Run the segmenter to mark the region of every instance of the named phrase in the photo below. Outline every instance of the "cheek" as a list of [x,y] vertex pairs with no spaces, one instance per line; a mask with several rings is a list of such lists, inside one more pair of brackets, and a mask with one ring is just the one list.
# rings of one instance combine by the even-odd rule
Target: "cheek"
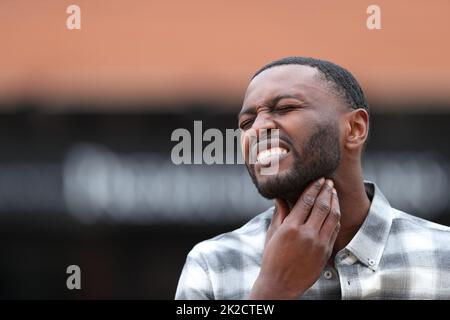
[[245,131],[241,130],[240,133],[240,142],[242,154],[245,162],[248,162],[250,153],[249,152],[250,148],[257,142],[256,139],[256,134],[255,130],[251,129]]
[[315,125],[313,120],[299,117],[299,116],[289,119],[285,119],[289,121],[283,121],[280,125],[281,130],[281,134],[287,136],[290,142],[296,150],[301,151],[302,147],[309,138],[310,134],[313,130]]

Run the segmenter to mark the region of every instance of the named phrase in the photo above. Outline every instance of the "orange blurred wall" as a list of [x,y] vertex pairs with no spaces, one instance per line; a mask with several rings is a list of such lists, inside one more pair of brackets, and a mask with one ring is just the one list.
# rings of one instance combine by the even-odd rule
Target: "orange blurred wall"
[[[359,79],[369,96],[382,101],[450,101],[450,18],[450,0],[425,1],[387,0],[372,1],[356,0],[333,1],[273,0],[193,0],[189,1],[61,0],[1,0],[0,5],[0,100],[20,99],[26,97],[49,101],[65,99],[71,100],[90,99],[158,99],[170,101],[183,101],[189,99],[221,99],[229,101],[239,101],[244,93],[249,77],[263,64],[280,57],[290,55],[300,55],[324,58],[345,66]],[[76,3],[81,9],[81,30],[67,30],[66,25],[66,7]],[[372,3],[381,7],[382,30],[369,30],[366,26],[367,8]]]

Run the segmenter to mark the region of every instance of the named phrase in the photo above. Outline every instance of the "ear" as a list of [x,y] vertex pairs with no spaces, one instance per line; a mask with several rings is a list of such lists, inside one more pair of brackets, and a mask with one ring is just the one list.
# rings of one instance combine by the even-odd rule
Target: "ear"
[[369,116],[366,110],[362,109],[358,109],[349,113],[346,121],[346,126],[344,141],[344,147],[350,150],[362,149],[363,146],[368,136],[369,126]]

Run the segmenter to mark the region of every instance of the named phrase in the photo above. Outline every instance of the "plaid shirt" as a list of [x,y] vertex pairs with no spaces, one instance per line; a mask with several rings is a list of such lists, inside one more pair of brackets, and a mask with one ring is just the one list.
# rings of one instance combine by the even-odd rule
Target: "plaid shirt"
[[[421,219],[392,208],[377,186],[369,182],[365,182],[366,192],[372,200],[369,212],[363,224],[349,244],[336,255],[333,268],[326,265],[318,281],[299,298],[304,299],[450,299],[450,228]],[[175,299],[246,299],[259,273],[267,229],[270,223],[274,208],[272,207],[236,230],[199,243],[189,253],[180,278]]]

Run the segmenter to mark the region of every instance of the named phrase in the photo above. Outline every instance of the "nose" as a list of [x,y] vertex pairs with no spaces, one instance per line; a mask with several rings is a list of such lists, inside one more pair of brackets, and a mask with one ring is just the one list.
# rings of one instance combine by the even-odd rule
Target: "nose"
[[273,132],[274,129],[277,129],[277,126],[269,114],[264,112],[257,113],[257,115],[250,129],[245,131],[241,138],[241,145],[245,161],[247,162],[256,161],[255,157],[256,155],[250,152],[255,145],[260,141],[268,139],[273,135],[277,135],[279,132]]
[[258,134],[261,129],[269,130],[272,129],[276,129],[276,125],[272,118],[271,118],[270,114],[266,113],[259,113],[255,119],[252,126],[252,129],[256,131],[257,135]]

